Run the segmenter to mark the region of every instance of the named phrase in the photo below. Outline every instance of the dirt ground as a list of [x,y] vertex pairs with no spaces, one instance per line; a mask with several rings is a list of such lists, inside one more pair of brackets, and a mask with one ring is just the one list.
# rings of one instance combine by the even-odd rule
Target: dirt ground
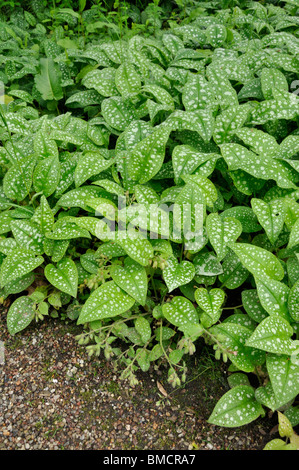
[[[226,367],[216,361],[207,347],[197,351],[190,361],[186,384],[174,392],[166,379],[166,371],[150,371],[146,373],[138,372],[139,384],[132,389],[128,383],[121,381],[111,362],[107,362],[104,358],[89,358],[84,347],[78,345],[74,337],[80,330],[75,325],[51,319],[32,325],[23,332],[13,337],[8,334],[6,326],[6,314],[2,311],[0,315],[0,339],[5,345],[5,362],[0,367],[0,450],[52,450],[56,449],[77,450],[248,450],[261,450],[268,441],[278,436],[276,428],[277,421],[276,416],[263,418],[243,427],[230,429],[210,425],[206,421],[218,400],[228,388]],[[158,390],[157,380],[169,394],[167,399]]]

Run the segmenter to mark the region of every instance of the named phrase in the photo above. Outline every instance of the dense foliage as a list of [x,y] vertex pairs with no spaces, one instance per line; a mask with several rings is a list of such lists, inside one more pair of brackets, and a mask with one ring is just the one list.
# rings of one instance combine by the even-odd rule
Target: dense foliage
[[[100,2],[86,6],[86,2],[79,2],[77,11],[54,3],[54,9],[33,0],[25,11],[17,8],[0,22],[0,76],[3,86],[0,126],[1,141],[0,238],[0,274],[2,302],[12,301],[6,320],[11,335],[48,315],[74,320],[83,327],[78,343],[85,344],[89,355],[103,354],[120,366],[122,377],[136,384],[136,370],[167,365],[169,382],[175,387],[186,379],[186,357],[193,353],[201,340],[215,349],[215,358],[230,362],[229,390],[219,401],[208,421],[221,426],[242,426],[265,414],[266,410],[278,410],[291,427],[299,424],[299,408],[295,401],[299,390],[299,190],[298,69],[299,39],[299,5],[297,0],[278,3],[177,1],[175,5],[152,2],[143,11],[137,4],[119,3],[110,10]],[[185,206],[193,230],[201,213],[200,235],[166,230],[163,217],[166,213],[171,227],[185,227]],[[160,213],[153,230],[148,216],[158,206]],[[297,446],[295,438],[290,445],[279,439],[277,446]],[[145,218],[136,216],[140,207],[146,210]],[[125,228],[130,236],[122,237]]]

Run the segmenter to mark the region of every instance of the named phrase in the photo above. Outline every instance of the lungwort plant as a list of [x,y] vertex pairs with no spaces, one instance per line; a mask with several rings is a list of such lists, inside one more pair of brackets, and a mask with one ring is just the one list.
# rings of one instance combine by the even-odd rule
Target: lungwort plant
[[[120,367],[122,377],[136,384],[136,370],[167,366],[169,383],[176,387],[187,378],[187,359],[201,342],[214,348],[215,358],[228,363],[230,390],[220,399],[208,421],[230,427],[245,425],[270,411],[282,411],[293,427],[299,423],[299,410],[296,399],[299,389],[299,160],[298,1],[270,3],[248,2],[241,7],[228,4],[224,10],[218,2],[178,2],[172,11],[155,2],[144,11],[124,3],[105,16],[100,3],[86,10],[84,1],[77,12],[69,8],[43,9],[34,0],[29,11],[17,10],[0,24],[0,76],[3,86],[0,126],[1,146],[0,230],[0,276],[2,301],[10,305],[7,316],[8,331],[13,335],[48,315],[70,319],[83,327],[78,339],[91,356],[102,354]],[[149,22],[149,12],[155,11],[157,23]]]

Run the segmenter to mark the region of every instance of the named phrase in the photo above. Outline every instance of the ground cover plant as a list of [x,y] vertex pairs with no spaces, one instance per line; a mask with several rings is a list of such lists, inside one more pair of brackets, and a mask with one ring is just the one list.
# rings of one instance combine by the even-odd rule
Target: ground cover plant
[[281,436],[288,440],[271,443],[271,448],[298,448],[297,437],[292,428],[299,424],[299,408],[296,401],[299,388],[299,198],[298,63],[299,45],[299,2],[209,2],[183,1],[147,4],[119,2],[111,6],[104,3],[79,1],[75,11],[66,1],[48,6],[33,0],[23,9],[14,7],[8,16],[3,8],[0,24],[0,79],[2,83],[0,130],[1,187],[0,192],[0,276],[2,301],[8,305],[7,324],[12,336],[48,315],[76,322],[83,327],[77,341],[85,345],[89,355],[103,355],[117,366],[122,377],[136,384],[136,369],[168,367],[168,381],[175,388],[187,379],[186,357],[194,353],[200,341],[215,349],[215,359],[229,362],[229,390],[219,401],[208,421],[216,425],[232,427],[246,425],[269,411],[279,411]]

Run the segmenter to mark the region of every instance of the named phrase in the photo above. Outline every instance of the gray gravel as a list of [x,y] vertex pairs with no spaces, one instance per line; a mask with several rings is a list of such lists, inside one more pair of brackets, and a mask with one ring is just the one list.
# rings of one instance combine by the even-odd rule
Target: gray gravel
[[[213,379],[210,370],[193,381],[191,371],[185,388],[173,393],[163,375],[153,372],[139,374],[140,382],[134,389],[120,380],[111,363],[103,359],[89,359],[84,348],[78,345],[74,338],[74,326],[50,319],[30,327],[21,334],[12,337],[7,333],[4,311],[0,315],[0,340],[5,342],[5,363],[0,366],[0,449],[10,450],[39,449],[46,450],[65,449],[69,450],[82,449],[172,450],[207,449],[261,449],[271,438],[269,431],[274,424],[265,420],[237,429],[224,429],[207,424],[206,420],[218,399],[225,391],[223,378],[219,379],[219,374]],[[171,395],[170,405],[158,406],[159,395],[156,383],[157,379]]]

